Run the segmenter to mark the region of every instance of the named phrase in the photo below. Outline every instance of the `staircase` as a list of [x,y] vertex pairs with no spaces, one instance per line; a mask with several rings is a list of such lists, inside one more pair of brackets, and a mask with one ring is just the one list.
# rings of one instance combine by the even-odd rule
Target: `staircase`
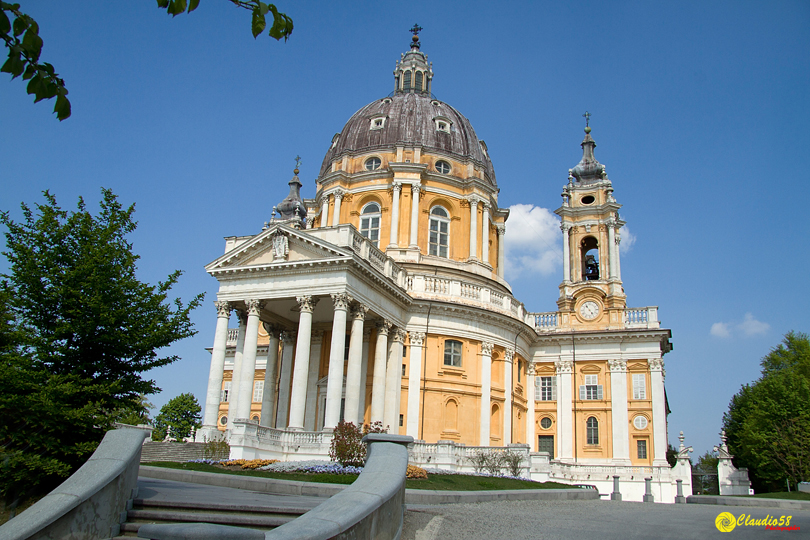
[[141,525],[148,523],[179,523],[200,522],[243,527],[266,531],[284,524],[307,512],[310,508],[283,506],[259,506],[222,503],[208,503],[165,501],[156,501],[145,499],[134,499],[132,509],[127,512],[127,521],[121,525],[121,533],[114,540],[137,537],[137,532]]

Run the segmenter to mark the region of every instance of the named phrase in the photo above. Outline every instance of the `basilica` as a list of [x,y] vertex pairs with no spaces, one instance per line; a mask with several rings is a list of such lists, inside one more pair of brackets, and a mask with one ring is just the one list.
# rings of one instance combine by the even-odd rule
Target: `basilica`
[[[504,277],[504,240],[508,230],[509,209],[498,206],[499,187],[487,148],[463,114],[431,94],[434,72],[415,33],[409,48],[396,63],[392,93],[359,109],[333,138],[319,170],[315,197],[303,199],[296,167],[288,196],[274,208],[273,219],[254,235],[225,238],[224,254],[205,268],[218,281],[217,316],[204,417],[198,440],[227,436],[233,458],[326,459],[332,432],[341,420],[358,424],[381,423],[389,432],[412,436],[411,462],[425,466],[469,471],[474,453],[511,450],[523,454],[526,474],[533,478],[591,484],[609,492],[620,477],[626,499],[640,500],[646,477],[652,478],[660,500],[673,499],[676,476],[687,482],[686,475],[667,464],[667,409],[663,357],[671,348],[670,331],[659,327],[657,307],[628,308],[621,275],[619,243],[623,224],[611,180],[594,155],[595,142],[586,126],[580,162],[570,170],[558,210],[563,248],[563,266],[556,311],[532,312],[516,297]],[[228,328],[233,313],[239,327]]]

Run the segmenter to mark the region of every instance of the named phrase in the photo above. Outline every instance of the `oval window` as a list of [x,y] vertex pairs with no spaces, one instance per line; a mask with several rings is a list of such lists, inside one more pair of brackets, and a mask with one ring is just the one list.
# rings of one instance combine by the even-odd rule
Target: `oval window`
[[381,164],[380,158],[376,157],[372,157],[365,161],[365,166],[366,170],[372,171],[380,168]]
[[448,174],[451,170],[451,166],[445,161],[441,160],[436,162],[435,167],[438,172],[442,174]]
[[588,205],[592,204],[595,200],[595,198],[591,195],[587,195],[583,197],[582,197],[581,201],[583,205]]
[[551,427],[552,423],[551,419],[547,417],[545,417],[541,419],[540,424],[543,429],[548,429]]
[[227,416],[222,416],[220,419],[220,424],[222,425],[226,425],[228,420]]
[[633,422],[634,425],[636,429],[641,430],[645,429],[647,427],[648,423],[646,417],[642,416],[636,416]]

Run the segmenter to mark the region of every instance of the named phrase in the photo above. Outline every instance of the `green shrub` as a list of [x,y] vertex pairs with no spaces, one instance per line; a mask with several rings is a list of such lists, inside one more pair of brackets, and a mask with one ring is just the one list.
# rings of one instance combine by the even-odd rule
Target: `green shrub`
[[366,424],[362,429],[350,422],[341,421],[334,430],[329,452],[330,459],[339,463],[345,466],[352,466],[363,467],[367,451],[366,445],[362,441],[363,436],[369,433],[386,433],[387,429],[383,427],[382,422],[375,422],[370,425]]

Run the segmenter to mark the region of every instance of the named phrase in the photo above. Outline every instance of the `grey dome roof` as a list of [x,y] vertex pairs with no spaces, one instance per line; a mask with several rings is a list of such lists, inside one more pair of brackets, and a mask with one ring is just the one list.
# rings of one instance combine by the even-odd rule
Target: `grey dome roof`
[[[377,100],[360,109],[346,123],[337,140],[325,155],[319,176],[328,174],[333,159],[345,153],[356,153],[394,148],[396,146],[421,145],[425,152],[435,151],[453,156],[462,160],[471,159],[483,168],[490,183],[496,185],[494,170],[491,161],[469,121],[454,108],[427,95],[415,93],[399,93]],[[438,131],[436,125],[437,117],[450,122],[450,132]],[[371,119],[386,117],[383,129],[371,129]]]

